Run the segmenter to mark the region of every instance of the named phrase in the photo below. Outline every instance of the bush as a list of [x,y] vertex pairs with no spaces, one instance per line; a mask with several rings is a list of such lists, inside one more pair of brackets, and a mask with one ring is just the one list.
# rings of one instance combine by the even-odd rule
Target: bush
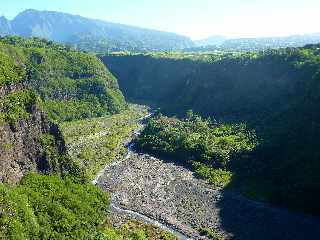
[[80,184],[76,179],[68,178],[62,179],[57,176],[47,176],[36,174],[28,174],[18,187],[8,187],[0,184],[0,205],[2,209],[2,213],[0,217],[0,236],[6,239],[91,239],[98,233],[97,227],[105,220],[108,212],[109,200],[107,195],[96,187],[90,184]]

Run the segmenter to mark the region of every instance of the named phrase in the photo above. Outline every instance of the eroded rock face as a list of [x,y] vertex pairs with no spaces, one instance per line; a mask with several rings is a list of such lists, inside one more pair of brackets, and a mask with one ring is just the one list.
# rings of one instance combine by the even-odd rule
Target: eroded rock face
[[[53,135],[60,151],[64,153],[65,149],[64,142],[61,134],[57,126],[49,121],[46,115],[40,109],[37,105],[33,105],[29,111],[30,115],[28,119],[21,119],[14,123],[4,122],[0,122],[0,182],[5,182],[10,184],[14,184],[20,181],[25,174],[31,171],[47,172],[52,170],[52,167],[48,158],[46,155],[45,150],[40,141],[41,136],[45,134]],[[14,85],[0,88],[0,99],[12,92],[23,89],[23,85]]]

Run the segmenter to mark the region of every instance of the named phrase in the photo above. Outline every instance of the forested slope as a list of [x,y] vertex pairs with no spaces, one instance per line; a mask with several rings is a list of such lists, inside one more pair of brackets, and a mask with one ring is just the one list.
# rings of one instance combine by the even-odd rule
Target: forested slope
[[[8,37],[0,39],[0,206],[1,210],[0,219],[0,238],[16,240],[35,239],[176,239],[173,235],[153,226],[146,225],[140,222],[127,219],[117,224],[115,229],[110,211],[109,195],[90,183],[81,164],[68,155],[63,137],[57,124],[53,123],[52,119],[62,121],[106,115],[118,112],[126,106],[122,95],[117,86],[116,80],[95,56],[71,50],[62,46],[47,41],[36,39],[25,39]],[[110,121],[114,121],[115,128],[111,134],[118,135],[114,138],[107,136],[102,147],[108,150],[106,158],[114,156],[110,149],[119,147],[123,136],[119,132],[127,132],[131,130],[122,128],[125,123],[102,118],[89,121],[85,126],[85,119],[81,123],[82,129],[88,132],[102,130],[95,128],[95,121],[104,126]],[[91,125],[87,130],[82,127]],[[47,113],[51,115],[49,119]]]
[[63,174],[73,170],[76,166],[66,156],[64,141],[58,126],[50,121],[44,112],[41,107],[42,101],[33,90],[26,84],[27,74],[27,69],[20,59],[18,50],[1,44],[0,47],[0,177],[0,182],[4,182],[14,184],[20,181],[22,177],[31,171],[35,172]]
[[[248,127],[256,131],[259,143],[254,149],[234,163],[237,170],[236,176],[249,175],[255,178],[255,189],[263,189],[260,198],[280,204],[307,210],[313,213],[320,213],[318,208],[320,181],[319,177],[320,159],[319,142],[316,138],[320,132],[320,117],[318,109],[320,102],[320,47],[316,45],[312,45],[302,48],[292,48],[268,51],[257,53],[240,53],[199,55],[161,54],[133,55],[117,54],[101,57],[111,71],[119,80],[120,87],[128,100],[153,104],[162,108],[163,112],[181,116],[189,109],[203,116],[209,116],[221,122],[237,123],[242,122],[246,123]],[[258,193],[250,191],[252,195],[260,195]],[[240,179],[234,178],[235,184]]]
[[105,67],[98,58],[93,55],[77,51],[49,41],[37,39],[25,39],[17,37],[5,37],[0,39],[1,48],[10,55],[14,51],[18,62],[25,66],[27,72],[26,83],[39,94],[44,103],[44,108],[52,119],[62,121],[92,117],[96,117],[118,112],[125,108],[125,101],[118,87],[117,81],[109,71]]

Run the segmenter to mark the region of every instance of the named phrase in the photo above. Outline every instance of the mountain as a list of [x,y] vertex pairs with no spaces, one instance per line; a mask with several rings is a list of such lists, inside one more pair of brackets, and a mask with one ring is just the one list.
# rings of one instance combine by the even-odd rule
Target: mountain
[[[10,22],[3,18],[0,21],[0,33],[7,34],[13,34],[24,37],[38,37],[63,43],[68,43],[73,45],[82,50],[100,52],[126,50],[135,51],[160,51],[177,50],[194,46],[193,42],[187,37],[178,35],[173,33],[152,30],[99,20],[91,19],[75,15],[50,11],[39,11],[30,9],[19,14]],[[11,31],[8,31],[10,25],[10,23],[12,27]]]
[[227,39],[220,36],[214,36],[207,39],[197,41],[194,43],[198,46],[184,50],[190,52],[197,52],[222,51],[256,51],[270,49],[274,49],[290,47],[302,47],[308,44],[315,44],[320,43],[320,33],[312,33],[314,34],[296,35],[281,37],[277,37],[255,38],[243,38]]
[[12,33],[11,25],[9,19],[8,21],[5,17],[1,16],[3,17],[0,17],[0,36],[2,36],[7,35]]
[[202,46],[206,46],[217,45],[215,46],[221,45],[224,41],[225,43],[226,38],[224,36],[217,35],[213,36],[212,36],[205,39],[199,40],[194,41],[195,45],[200,47]]

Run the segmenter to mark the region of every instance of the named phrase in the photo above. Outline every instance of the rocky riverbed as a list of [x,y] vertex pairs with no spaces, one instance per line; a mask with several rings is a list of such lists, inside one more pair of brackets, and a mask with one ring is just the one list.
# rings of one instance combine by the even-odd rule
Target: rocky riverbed
[[316,239],[320,234],[320,223],[313,219],[297,214],[290,213],[286,210],[274,208],[262,203],[251,201],[234,193],[224,191],[218,188],[214,188],[204,181],[195,177],[191,171],[183,166],[176,165],[175,163],[159,159],[146,154],[131,152],[126,161],[120,161],[111,165],[99,179],[98,185],[111,194],[112,202],[115,206],[134,211],[166,224],[192,238],[197,239],[201,238],[198,231],[198,227],[210,227],[227,239],[291,239]]
[[129,147],[127,155],[106,166],[96,177],[92,182],[111,194],[111,207],[115,225],[120,225],[133,218],[148,224],[158,225],[161,229],[172,231],[179,239],[209,239],[199,233],[199,228],[209,228],[213,231],[215,236],[220,236],[226,239],[255,240],[281,240],[319,239],[320,233],[320,221],[300,214],[292,213],[286,210],[272,207],[267,204],[253,201],[233,192],[214,187],[203,180],[196,177],[192,171],[186,167],[167,160],[157,158],[148,154],[135,152],[130,139],[139,134],[150,114],[137,120],[141,123],[131,138],[124,143]]

